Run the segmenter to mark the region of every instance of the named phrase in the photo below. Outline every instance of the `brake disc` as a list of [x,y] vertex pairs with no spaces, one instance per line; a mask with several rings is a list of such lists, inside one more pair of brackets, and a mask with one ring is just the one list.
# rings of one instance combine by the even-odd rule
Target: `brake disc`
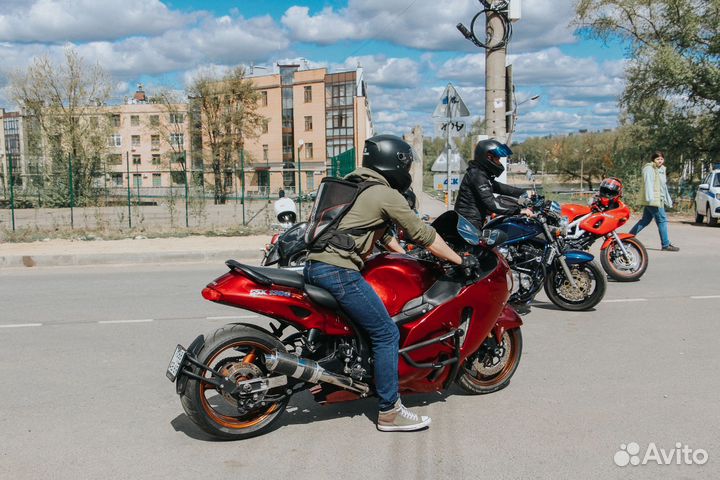
[[511,347],[508,332],[504,332],[502,339],[502,343],[494,348],[488,350],[482,358],[477,358],[474,362],[473,368],[480,374],[487,377],[499,373],[505,366],[509,360]]
[[576,268],[572,268],[571,273],[577,285],[577,288],[573,287],[570,283],[568,279],[564,279],[564,280],[558,289],[558,293],[564,298],[571,301],[581,301],[585,299],[590,290],[592,281],[588,272],[584,270],[580,270]]
[[[235,361],[226,364],[218,371],[230,381],[236,384],[248,380],[264,376],[262,370],[257,366],[251,363],[243,363],[240,361]],[[223,397],[230,405],[237,406],[238,404],[238,398],[234,397],[228,393],[221,392]],[[265,394],[264,392],[257,392],[254,394],[257,398],[252,398],[252,402],[255,403],[261,401]],[[243,395],[241,391],[240,393],[241,397]]]

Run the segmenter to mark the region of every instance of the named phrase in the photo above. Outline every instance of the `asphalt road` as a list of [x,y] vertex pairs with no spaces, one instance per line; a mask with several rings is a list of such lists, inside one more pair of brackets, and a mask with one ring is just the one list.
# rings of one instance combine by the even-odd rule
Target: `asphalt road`
[[[379,433],[374,429],[375,400],[321,407],[305,393],[294,398],[275,432],[242,442],[212,442],[188,420],[164,372],[175,344],[188,344],[198,333],[208,333],[245,312],[205,302],[198,293],[205,284],[225,271],[222,265],[0,269],[0,479],[59,479],[314,478],[472,479],[565,478],[718,478],[720,471],[720,350],[718,346],[720,335],[720,229],[672,224],[671,237],[682,250],[678,253],[660,252],[654,225],[640,235],[649,249],[651,265],[642,281],[631,284],[609,283],[606,298],[593,312],[561,312],[541,300],[524,319],[524,352],[519,368],[508,389],[475,398],[455,389],[441,394],[405,396],[405,403],[434,418],[430,430],[406,434]],[[616,466],[612,458],[629,441],[641,445],[641,457],[650,443],[669,452],[677,443],[708,452],[706,465],[664,465]]]

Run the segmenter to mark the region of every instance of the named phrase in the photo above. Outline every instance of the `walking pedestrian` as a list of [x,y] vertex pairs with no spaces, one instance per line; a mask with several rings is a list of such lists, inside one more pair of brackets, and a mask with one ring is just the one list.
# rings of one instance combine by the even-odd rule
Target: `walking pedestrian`
[[651,155],[651,161],[645,164],[642,169],[643,179],[641,186],[641,204],[644,208],[642,217],[630,230],[631,234],[636,235],[654,219],[657,224],[660,237],[662,250],[674,252],[679,251],[679,248],[671,244],[668,233],[668,222],[665,207],[671,208],[673,204],[667,186],[665,160],[663,152],[657,151]]

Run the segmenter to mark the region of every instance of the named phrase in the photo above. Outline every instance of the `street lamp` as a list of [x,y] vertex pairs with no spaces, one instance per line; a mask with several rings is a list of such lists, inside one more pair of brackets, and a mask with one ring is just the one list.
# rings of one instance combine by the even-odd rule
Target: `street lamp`
[[301,162],[301,150],[304,145],[304,140],[300,139],[298,142],[297,154],[298,176],[297,189],[298,187],[298,212],[301,218],[302,216],[301,212],[302,206],[302,193]]
[[507,134],[507,139],[505,143],[509,145],[511,142],[511,136],[515,129],[516,121],[518,114],[518,107],[530,101],[535,101],[539,99],[541,95],[534,95],[520,102],[515,102],[515,97],[513,92],[514,109],[505,112],[505,116],[511,118],[510,127]]

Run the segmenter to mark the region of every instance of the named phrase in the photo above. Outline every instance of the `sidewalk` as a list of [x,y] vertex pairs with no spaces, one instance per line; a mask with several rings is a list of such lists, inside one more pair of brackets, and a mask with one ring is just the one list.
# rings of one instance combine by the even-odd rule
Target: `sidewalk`
[[128,264],[170,262],[223,262],[228,259],[244,260],[253,263],[259,263],[262,257],[261,250],[270,239],[270,234],[240,237],[210,237],[198,236],[179,238],[134,239],[84,241],[52,240],[28,243],[10,243],[0,244],[0,268],[15,267]]

